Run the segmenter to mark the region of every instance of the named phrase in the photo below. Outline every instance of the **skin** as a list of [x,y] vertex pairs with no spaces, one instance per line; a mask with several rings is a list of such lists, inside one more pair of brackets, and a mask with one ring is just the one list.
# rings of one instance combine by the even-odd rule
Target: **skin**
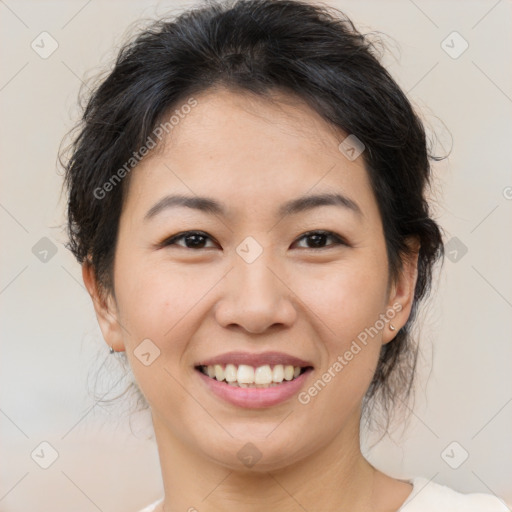
[[[90,266],[83,264],[83,279],[92,297],[103,336],[115,350],[126,352],[139,386],[150,405],[161,464],[166,499],[159,511],[262,511],[397,511],[412,490],[411,484],[391,478],[372,466],[360,453],[359,428],[362,400],[374,373],[382,345],[390,342],[409,317],[417,274],[417,252],[405,260],[402,274],[390,283],[382,223],[362,157],[349,161],[337,148],[346,135],[330,125],[304,103],[275,94],[275,101],[218,88],[197,96],[198,105],[173,129],[164,146],[141,162],[132,173],[121,216],[114,266],[114,292],[105,298]],[[301,404],[296,396],[276,406],[249,410],[231,405],[212,394],[201,380],[193,366],[203,359],[234,350],[254,352],[282,351],[308,360],[315,367],[303,389],[307,389],[345,353],[359,334],[395,304],[402,306],[392,320],[396,332],[387,325],[307,404]],[[291,198],[324,192],[340,192],[360,205],[362,216],[339,206],[323,206],[288,217],[278,217],[277,208]],[[144,215],[164,196],[171,193],[208,196],[224,204],[230,215],[226,218],[182,207],[167,209],[145,222]],[[167,247],[157,247],[161,241],[185,230],[202,230],[208,237],[198,249],[184,238]],[[263,253],[250,265],[236,253],[237,246],[249,235],[261,245]],[[150,366],[142,364],[133,352],[148,337],[161,352]],[[250,468],[241,463],[236,453],[249,441],[258,448],[262,458]],[[304,233],[311,230],[328,230],[342,237],[349,245],[337,244],[335,238],[324,238],[319,249]]]

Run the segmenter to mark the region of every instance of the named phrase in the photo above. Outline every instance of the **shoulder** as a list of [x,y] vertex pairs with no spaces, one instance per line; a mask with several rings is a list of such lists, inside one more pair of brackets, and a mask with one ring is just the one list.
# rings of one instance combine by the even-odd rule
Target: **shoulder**
[[161,504],[163,500],[163,498],[160,499],[147,506],[138,512],[153,512],[157,510],[157,506]]
[[[398,512],[510,512],[510,510],[500,499],[493,495],[488,494],[476,493],[466,494],[458,492],[448,487],[428,480],[422,477],[418,477],[408,480],[413,486],[413,490],[401,507]],[[138,512],[155,512],[158,505],[163,501],[163,497],[161,499],[147,506]]]
[[413,490],[398,512],[428,512],[432,511],[441,512],[510,512],[510,509],[496,496],[489,494],[476,493],[466,494],[458,492],[448,487],[428,480],[422,477],[417,477],[409,480],[413,485]]

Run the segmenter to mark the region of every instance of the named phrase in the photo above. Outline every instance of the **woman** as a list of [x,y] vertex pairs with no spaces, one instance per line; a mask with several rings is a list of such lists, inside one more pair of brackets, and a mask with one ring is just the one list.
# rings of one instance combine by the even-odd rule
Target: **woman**
[[360,452],[360,426],[363,419],[388,426],[392,407],[408,398],[414,373],[416,348],[409,332],[420,301],[429,291],[433,267],[443,254],[441,232],[430,214],[424,194],[431,174],[424,128],[401,90],[375,57],[374,47],[341,12],[291,0],[249,0],[206,6],[154,24],[121,50],[114,69],[91,95],[65,171],[69,195],[69,247],[82,265],[84,281],[93,301],[102,333],[112,352],[125,352],[139,387],[151,410],[166,496],[144,511],[299,511],[493,511],[508,510],[494,495],[464,495],[420,477],[404,480],[392,478],[371,465]]

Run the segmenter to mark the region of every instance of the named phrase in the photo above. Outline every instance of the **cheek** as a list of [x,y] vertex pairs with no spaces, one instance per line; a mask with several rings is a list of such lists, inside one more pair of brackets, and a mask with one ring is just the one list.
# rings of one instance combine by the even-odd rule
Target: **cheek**
[[203,275],[202,279],[197,279],[198,269],[185,273],[181,270],[175,270],[166,265],[152,262],[147,259],[123,255],[116,263],[116,291],[121,319],[127,327],[131,337],[130,343],[136,343],[141,336],[153,339],[160,347],[173,336],[173,332],[182,329],[186,322],[181,322],[211,286],[209,282],[214,282],[213,276]]
[[[125,328],[122,333],[131,367],[138,386],[151,406],[157,410],[163,410],[171,404],[174,411],[178,411],[188,398],[174,379],[182,380],[177,371],[177,366],[197,326],[195,322],[187,321],[194,315],[194,306],[200,303],[200,298],[210,286],[207,286],[209,279],[203,280],[201,290],[196,285],[201,285],[201,280],[194,281],[182,272],[170,272],[157,264],[148,265],[144,259],[136,259],[133,255],[120,257],[116,264],[116,291],[120,314],[120,320]],[[143,362],[144,353],[149,353],[151,361],[148,366]]]
[[308,316],[316,325],[316,331],[321,340],[320,349],[323,353],[321,373],[316,378],[321,380],[304,399],[317,402],[312,407],[319,412],[325,407],[336,409],[341,415],[354,408],[366,391],[372,379],[382,346],[382,326],[379,320],[381,314],[385,311],[386,303],[387,278],[386,267],[373,260],[365,261],[361,258],[357,264],[347,264],[330,271],[324,276],[317,275],[314,281],[317,285],[311,286],[311,277],[303,273],[301,278],[297,276],[297,295],[301,296],[308,309],[314,313]]
[[367,262],[354,258],[353,262],[343,262],[333,267],[310,272],[305,271],[296,274],[294,281],[294,290],[298,296],[315,315],[328,331],[335,347],[342,346],[348,341],[355,338],[358,334],[374,324],[384,310],[387,302],[387,274],[384,266],[371,260]]

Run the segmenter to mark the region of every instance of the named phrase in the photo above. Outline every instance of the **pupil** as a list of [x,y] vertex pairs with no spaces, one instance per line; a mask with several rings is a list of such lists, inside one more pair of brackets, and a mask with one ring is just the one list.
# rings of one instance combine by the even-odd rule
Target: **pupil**
[[315,235],[310,235],[310,240],[313,240],[313,244],[311,244],[315,247],[318,247],[322,245],[322,240],[327,236],[324,234],[313,234]]
[[[191,234],[186,237],[187,243],[187,245],[191,245],[194,247],[198,247],[204,244],[204,236],[196,234]],[[191,239],[195,240],[190,244],[188,243]]]

